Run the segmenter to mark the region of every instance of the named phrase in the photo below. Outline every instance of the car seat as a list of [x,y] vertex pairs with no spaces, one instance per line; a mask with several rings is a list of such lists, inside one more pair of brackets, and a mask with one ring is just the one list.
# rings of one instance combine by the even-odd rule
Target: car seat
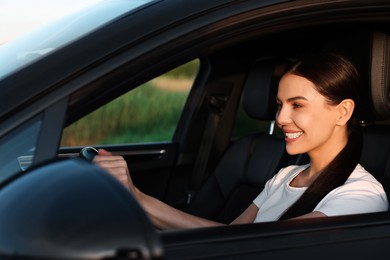
[[[267,180],[277,173],[280,168],[293,163],[297,160],[298,156],[291,156],[286,153],[285,146],[284,137],[280,136],[272,135],[268,133],[255,133],[237,140],[231,144],[204,185],[197,193],[186,211],[192,214],[224,223],[230,223],[251,204],[253,200],[262,190]],[[270,121],[275,120],[276,110],[275,98],[277,91],[277,87],[279,79],[287,65],[287,61],[279,58],[258,59],[254,62],[247,76],[242,99],[244,109],[250,117],[257,120]]]

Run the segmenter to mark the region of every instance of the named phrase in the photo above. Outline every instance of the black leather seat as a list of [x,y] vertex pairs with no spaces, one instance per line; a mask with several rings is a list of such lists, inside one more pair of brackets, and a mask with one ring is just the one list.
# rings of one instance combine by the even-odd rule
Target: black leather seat
[[[253,200],[262,190],[267,180],[273,176],[281,167],[294,163],[298,156],[291,156],[286,153],[284,138],[281,136],[276,136],[265,133],[257,133],[245,137],[234,142],[225,153],[213,173],[202,188],[196,195],[187,210],[190,213],[213,220],[225,223],[229,223],[233,220],[248,207]],[[287,62],[280,59],[263,59],[255,62],[252,67],[248,75],[244,89],[243,98],[243,105],[246,112],[250,117],[259,120],[271,121],[275,119],[276,109],[275,99],[277,91],[278,81]]]
[[363,128],[363,149],[360,163],[365,169],[375,176],[377,180],[381,182],[384,187],[390,202],[390,125],[370,125]]

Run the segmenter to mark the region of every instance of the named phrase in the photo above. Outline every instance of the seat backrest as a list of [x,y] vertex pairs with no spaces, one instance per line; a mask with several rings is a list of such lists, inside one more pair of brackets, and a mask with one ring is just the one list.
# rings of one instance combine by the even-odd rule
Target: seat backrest
[[[286,153],[284,138],[281,136],[274,136],[267,133],[257,133],[242,138],[231,144],[218,164],[214,172],[209,178],[206,183],[196,195],[187,210],[190,213],[206,218],[225,223],[231,222],[251,204],[253,200],[262,190],[267,180],[271,178],[281,167],[288,165],[296,161],[297,156],[291,156]],[[243,106],[247,114],[254,119],[270,121],[275,119],[276,109],[275,99],[277,91],[278,82],[288,63],[284,60],[272,58],[255,61],[247,77],[243,94]]]
[[372,125],[368,126],[363,126],[363,148],[360,163],[363,167],[373,175],[374,175],[377,180],[381,182],[384,187],[388,197],[390,198],[390,131],[390,125]]

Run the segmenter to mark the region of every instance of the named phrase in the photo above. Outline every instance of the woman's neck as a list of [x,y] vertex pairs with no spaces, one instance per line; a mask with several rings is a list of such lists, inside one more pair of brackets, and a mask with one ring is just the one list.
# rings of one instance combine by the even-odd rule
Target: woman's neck
[[338,138],[331,138],[327,143],[316,149],[308,152],[310,159],[310,167],[304,170],[295,177],[290,184],[291,186],[296,187],[307,187],[321,174],[325,167],[331,163],[332,161],[340,152],[346,145],[348,140],[347,134],[343,134],[339,133]]
[[348,141],[348,136],[346,131],[341,131],[343,132],[338,133],[326,143],[314,150],[307,152],[310,159],[310,169],[309,174],[308,172],[309,177],[314,177],[324,169],[341,151],[346,145]]

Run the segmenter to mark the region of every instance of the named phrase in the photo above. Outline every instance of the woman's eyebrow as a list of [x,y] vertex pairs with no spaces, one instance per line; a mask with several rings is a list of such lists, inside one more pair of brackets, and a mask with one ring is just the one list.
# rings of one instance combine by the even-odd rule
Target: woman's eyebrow
[[287,102],[292,102],[298,100],[303,100],[308,101],[308,99],[302,96],[297,96],[293,97],[289,98],[288,97]]
[[[287,99],[287,103],[289,103],[293,102],[297,100],[303,100],[308,101],[308,99],[302,96],[294,96],[296,97],[292,97]],[[278,103],[282,103],[282,102],[277,96],[276,98],[276,102]]]

